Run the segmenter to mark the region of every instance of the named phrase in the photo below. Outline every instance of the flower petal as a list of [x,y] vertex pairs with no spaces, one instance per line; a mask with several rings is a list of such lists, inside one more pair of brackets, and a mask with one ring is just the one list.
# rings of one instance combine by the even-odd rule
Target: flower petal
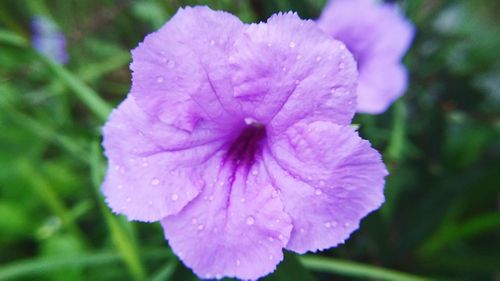
[[385,56],[388,61],[396,62],[400,60],[409,47],[415,31],[412,25],[401,13],[397,6],[392,4],[382,4],[374,0],[331,0],[323,11],[318,23],[320,27],[335,38],[344,42],[353,53],[360,55],[360,60],[367,56]]
[[236,98],[242,105],[242,110],[245,115],[265,124],[273,120],[269,128],[277,132],[296,122],[306,116],[320,116],[331,119],[340,124],[348,124],[351,120],[355,111],[355,96],[354,92],[357,75],[355,63],[352,57],[343,44],[332,39],[317,28],[314,22],[302,20],[295,13],[273,15],[266,23],[252,24],[235,43],[230,56],[230,64],[233,75],[234,94]]
[[111,115],[103,130],[103,144],[109,163],[106,177],[103,186],[103,192],[109,205],[115,213],[125,214],[130,220],[155,221],[168,215],[176,213],[197,195],[200,191],[201,185],[197,184],[197,171],[193,166],[204,161],[217,151],[223,143],[214,130],[210,136],[200,129],[190,134],[178,129],[172,128],[157,120],[147,117],[137,106],[133,97],[129,96]]
[[368,142],[361,139],[353,129],[348,126],[340,126],[327,121],[316,121],[311,123],[300,122],[289,128],[283,136],[275,140],[271,150],[264,153],[264,161],[274,183],[280,190],[280,196],[285,206],[285,211],[291,216],[294,228],[287,249],[301,253],[333,247],[347,239],[352,232],[357,229],[360,221],[366,215],[380,206],[384,199],[383,194],[384,178],[387,174],[379,153],[370,147]]
[[206,7],[189,7],[180,10],[158,31],[147,36],[143,43],[132,51],[133,62],[131,66],[133,73],[132,93],[137,99],[138,104],[149,114],[156,116],[165,123],[170,124],[187,131],[192,131],[198,124],[200,120],[215,120],[221,127],[229,124],[233,119],[227,117],[238,112],[238,110],[230,111],[224,106],[232,101],[232,89],[230,83],[227,54],[228,49],[232,47],[234,39],[245,26],[239,19],[228,13],[213,11]]
[[374,59],[365,62],[363,69],[360,70],[360,75],[358,87],[358,112],[362,113],[377,114],[384,112],[396,99],[403,95],[407,86],[408,75],[405,67],[401,63],[389,64],[383,60]]
[[169,244],[182,261],[199,276],[209,278],[227,276],[236,277],[242,279],[256,279],[268,273],[272,272],[283,257],[282,249],[287,243],[291,229],[290,219],[283,211],[283,206],[274,188],[270,185],[268,176],[261,162],[254,164],[251,171],[240,168],[231,167],[223,163],[223,153],[207,162],[204,172],[204,188],[202,193],[177,214],[164,218],[162,222]]

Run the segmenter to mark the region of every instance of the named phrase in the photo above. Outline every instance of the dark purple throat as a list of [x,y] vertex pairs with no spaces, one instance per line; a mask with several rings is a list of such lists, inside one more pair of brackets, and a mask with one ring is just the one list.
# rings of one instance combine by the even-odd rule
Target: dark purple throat
[[225,158],[227,163],[231,163],[235,169],[239,168],[243,168],[247,170],[254,164],[257,158],[261,156],[262,152],[263,145],[266,137],[266,131],[264,126],[260,124],[256,123],[250,123],[244,127],[238,136],[230,145]]

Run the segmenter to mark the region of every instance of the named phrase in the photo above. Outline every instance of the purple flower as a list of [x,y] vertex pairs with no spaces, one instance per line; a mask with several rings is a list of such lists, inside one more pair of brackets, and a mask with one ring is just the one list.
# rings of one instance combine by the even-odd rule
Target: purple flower
[[205,7],[183,8],[160,30],[149,35],[132,53],[133,80],[131,93],[112,114],[104,129],[104,145],[109,165],[103,189],[107,202],[114,212],[126,215],[130,220],[160,221],[170,246],[183,262],[202,278],[230,276],[246,279],[255,279],[271,272],[282,259],[284,248],[301,253],[329,248],[343,242],[358,226],[361,218],[380,206],[383,201],[384,178],[387,173],[378,153],[350,127],[350,123],[355,111],[355,88],[357,76],[355,62],[345,46],[319,30],[313,21],[305,21],[291,13],[274,15],[265,23],[247,25],[228,13],[213,11]]
[[414,34],[414,29],[410,22],[403,17],[397,7],[391,4],[381,4],[374,0],[331,0],[318,21],[319,26],[328,34],[332,35],[336,39],[342,41],[352,53],[358,63],[359,81],[357,92],[358,98],[357,112],[375,114],[384,112],[390,104],[405,92],[407,85],[407,71],[400,61],[409,47]]
[[32,43],[33,41],[33,47],[40,53],[50,58],[59,63],[64,64],[68,61],[68,54],[66,48],[66,39],[59,29],[57,25],[51,20],[48,18],[39,16],[34,18],[32,22],[33,34]]

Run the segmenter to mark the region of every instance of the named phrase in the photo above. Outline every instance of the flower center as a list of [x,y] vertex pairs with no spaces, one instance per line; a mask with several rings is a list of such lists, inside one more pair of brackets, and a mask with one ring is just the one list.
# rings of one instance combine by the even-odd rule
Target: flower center
[[255,161],[257,156],[261,154],[262,148],[263,140],[265,140],[266,134],[265,126],[259,123],[254,120],[249,118],[245,118],[246,125],[240,133],[238,137],[232,142],[227,152],[226,157],[226,161],[233,163],[235,167],[243,167],[250,168]]

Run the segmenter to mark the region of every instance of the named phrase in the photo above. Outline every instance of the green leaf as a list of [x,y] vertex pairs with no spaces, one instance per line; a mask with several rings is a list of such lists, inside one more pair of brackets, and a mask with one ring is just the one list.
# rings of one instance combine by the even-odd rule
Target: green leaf
[[[24,276],[33,276],[69,267],[80,268],[96,266],[101,266],[107,264],[118,263],[121,259],[121,255],[115,252],[107,251],[101,252],[72,255],[69,259],[67,256],[63,257],[48,257],[29,259],[25,259],[0,266],[0,280],[10,280]],[[164,250],[152,250],[145,253],[143,258],[150,259],[166,258],[166,254]]]
[[361,278],[368,278],[377,280],[398,281],[429,281],[433,279],[416,276],[410,274],[388,269],[363,264],[339,259],[314,256],[304,256],[299,259],[305,267],[311,270],[326,273],[330,273]]

